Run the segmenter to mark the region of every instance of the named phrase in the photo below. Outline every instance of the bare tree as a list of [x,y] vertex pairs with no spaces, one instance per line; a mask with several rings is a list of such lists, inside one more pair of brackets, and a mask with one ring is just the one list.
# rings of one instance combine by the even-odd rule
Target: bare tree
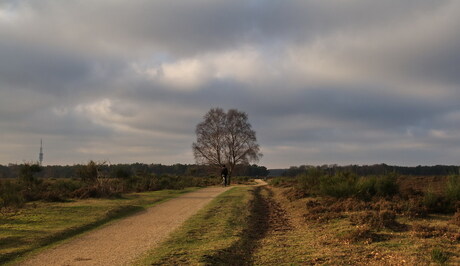
[[241,112],[235,109],[230,109],[226,114],[222,108],[213,108],[204,115],[204,121],[198,124],[196,128],[197,141],[193,145],[193,151],[197,163],[201,163],[213,165],[219,165],[226,164],[229,168],[230,177],[236,165],[241,164],[246,164],[258,161],[262,154],[258,152],[260,149],[257,143],[256,134],[248,121],[248,116],[245,112]]

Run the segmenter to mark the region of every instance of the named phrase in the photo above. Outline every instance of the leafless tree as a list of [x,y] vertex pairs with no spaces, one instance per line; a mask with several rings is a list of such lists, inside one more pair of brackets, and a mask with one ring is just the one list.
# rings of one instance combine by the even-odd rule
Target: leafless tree
[[230,177],[236,165],[241,164],[246,164],[258,161],[262,154],[258,152],[260,149],[257,143],[256,134],[248,120],[248,116],[245,112],[241,112],[235,109],[231,109],[226,113],[222,108],[213,108],[204,115],[204,121],[198,124],[196,128],[197,141],[193,145],[193,151],[197,163],[201,163],[219,166],[225,163],[229,168]]

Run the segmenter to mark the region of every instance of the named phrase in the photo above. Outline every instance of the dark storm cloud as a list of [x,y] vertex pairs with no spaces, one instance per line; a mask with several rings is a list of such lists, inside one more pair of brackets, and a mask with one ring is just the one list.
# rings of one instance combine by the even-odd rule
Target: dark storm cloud
[[40,90],[44,92],[50,89],[49,93],[59,93],[60,90],[64,90],[63,85],[75,83],[87,78],[91,73],[91,67],[88,61],[83,60],[77,56],[72,56],[67,53],[52,50],[47,47],[42,48],[29,44],[13,43],[6,40],[0,40],[0,56],[3,60],[0,64],[0,78],[2,86],[14,88],[27,88],[35,90]]
[[34,146],[39,138],[47,138],[50,163],[84,162],[88,159],[109,159],[113,162],[134,161],[172,163],[193,161],[190,145],[194,140],[194,127],[211,107],[236,108],[247,112],[256,131],[265,156],[261,163],[273,167],[309,163],[374,163],[419,164],[454,163],[460,152],[456,145],[460,139],[460,111],[457,103],[460,98],[458,67],[460,63],[460,37],[458,33],[460,4],[455,1],[267,1],[254,0],[246,1],[80,1],[24,1],[0,1],[0,122],[3,151],[0,164],[30,158],[28,146]]

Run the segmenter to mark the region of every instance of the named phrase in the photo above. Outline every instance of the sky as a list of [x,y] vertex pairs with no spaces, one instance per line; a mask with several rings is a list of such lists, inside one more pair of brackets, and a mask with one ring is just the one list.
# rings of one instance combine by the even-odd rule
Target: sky
[[44,165],[85,163],[90,160],[107,161],[111,163],[194,163],[192,144],[196,140],[195,129],[210,108],[237,109],[247,113],[264,155],[257,164],[270,168],[282,168],[296,165],[351,164],[433,165],[438,164],[460,164],[460,1],[432,0],[392,0],[380,1],[358,0],[291,1],[259,0],[179,0],[171,1],[149,0],[72,0],[0,0],[0,164],[37,161],[41,138],[44,141]]

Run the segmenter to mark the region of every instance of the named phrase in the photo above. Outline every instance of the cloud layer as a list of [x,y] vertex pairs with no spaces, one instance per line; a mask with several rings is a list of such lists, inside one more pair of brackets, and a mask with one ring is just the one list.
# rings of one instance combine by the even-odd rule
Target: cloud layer
[[247,112],[258,137],[264,156],[260,164],[270,167],[284,167],[301,164],[348,163],[368,164],[381,163],[404,165],[433,164],[457,164],[460,156],[460,74],[460,37],[458,33],[460,3],[456,1],[337,1],[239,1],[146,1],[54,1],[0,0],[0,164],[36,160],[40,137],[45,142],[45,164],[69,164],[85,162],[90,159],[118,162],[193,163],[191,145],[195,138],[194,128],[211,107],[234,108]]

